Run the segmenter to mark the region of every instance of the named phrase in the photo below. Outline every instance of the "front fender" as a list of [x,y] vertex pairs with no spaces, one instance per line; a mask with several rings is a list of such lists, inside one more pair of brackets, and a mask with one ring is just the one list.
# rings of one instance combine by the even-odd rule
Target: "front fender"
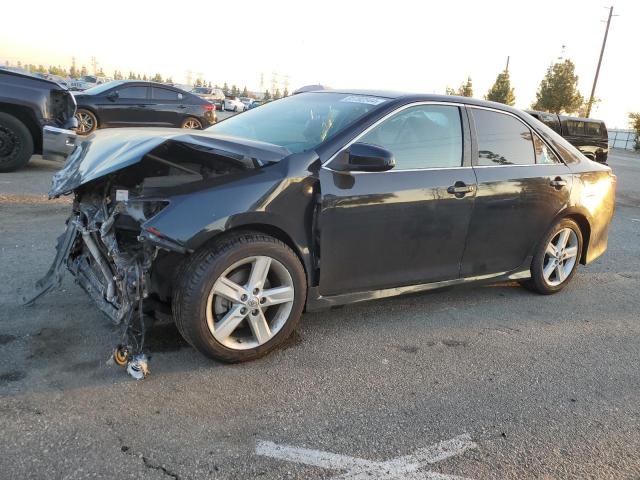
[[190,251],[197,250],[220,234],[247,226],[263,226],[272,227],[284,233],[298,251],[308,271],[312,270],[311,243],[311,227],[313,219],[313,185],[314,180],[307,175],[292,176],[286,161],[272,166],[222,178],[209,188],[170,197],[168,206],[144,224],[142,229],[154,231]]

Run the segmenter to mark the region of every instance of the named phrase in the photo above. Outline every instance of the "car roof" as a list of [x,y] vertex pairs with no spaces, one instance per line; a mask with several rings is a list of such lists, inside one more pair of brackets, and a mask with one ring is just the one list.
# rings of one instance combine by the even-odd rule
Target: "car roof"
[[504,104],[495,102],[468,97],[450,95],[415,93],[411,92],[380,90],[356,89],[325,89],[313,90],[302,93],[333,93],[372,96],[396,100],[404,100],[408,103],[409,102],[432,101],[437,102],[449,102],[460,103],[502,110],[510,112],[514,112],[521,113],[522,111]]

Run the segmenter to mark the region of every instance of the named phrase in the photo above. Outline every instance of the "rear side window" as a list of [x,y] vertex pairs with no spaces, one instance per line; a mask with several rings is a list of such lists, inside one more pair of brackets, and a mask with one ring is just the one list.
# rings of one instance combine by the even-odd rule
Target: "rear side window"
[[535,133],[533,136],[536,158],[536,163],[541,164],[551,164],[560,163],[560,160]]
[[118,90],[118,94],[119,98],[130,99],[147,99],[147,87],[139,86],[133,86],[124,88]]
[[583,121],[567,120],[566,125],[567,123],[567,130],[569,135],[580,136],[585,135],[585,125]]
[[510,115],[493,111],[474,108],[472,110],[476,126],[478,149],[478,166],[512,165],[535,164],[534,148],[531,131],[520,121]]
[[602,136],[602,132],[600,123],[591,122],[587,122],[586,125],[586,131],[587,135],[596,137],[600,137]]
[[462,165],[462,129],[459,108],[454,106],[436,105],[422,105],[405,109],[387,119],[364,135],[359,141],[376,145],[391,151],[395,157],[396,163],[394,170],[458,167]]
[[152,99],[157,100],[178,100],[182,98],[182,94],[175,91],[163,88],[159,88],[153,87],[152,90]]

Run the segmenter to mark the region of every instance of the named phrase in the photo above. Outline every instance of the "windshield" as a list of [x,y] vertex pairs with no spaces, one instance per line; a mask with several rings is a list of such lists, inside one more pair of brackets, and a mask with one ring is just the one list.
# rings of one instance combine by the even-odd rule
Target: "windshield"
[[329,139],[387,100],[386,98],[373,96],[323,92],[312,92],[295,95],[267,103],[258,108],[227,119],[206,130],[220,134],[246,138],[278,145],[287,148],[292,154],[315,148],[321,143]]
[[83,91],[82,93],[92,95],[100,94],[122,83],[121,81],[113,81],[101,84]]

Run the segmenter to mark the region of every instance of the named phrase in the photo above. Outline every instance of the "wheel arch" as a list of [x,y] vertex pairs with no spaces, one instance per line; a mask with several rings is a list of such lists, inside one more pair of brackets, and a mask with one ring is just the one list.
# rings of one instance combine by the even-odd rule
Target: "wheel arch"
[[14,104],[4,102],[0,102],[0,112],[9,114],[15,117],[23,123],[27,128],[32,136],[34,147],[34,153],[42,153],[42,132],[38,122],[30,108]]
[[271,236],[281,241],[290,248],[296,255],[302,264],[307,280],[307,284],[311,286],[312,279],[310,274],[311,270],[304,255],[303,254],[300,247],[286,231],[280,227],[273,224],[256,222],[237,225],[224,231],[212,237],[207,244],[213,241],[218,241],[222,238],[247,232],[256,232]]
[[591,237],[591,226],[586,216],[582,213],[577,212],[573,212],[565,215],[561,218],[571,219],[577,224],[581,231],[583,242],[580,260],[581,265],[586,265],[587,261],[586,260]]
[[81,110],[85,110],[88,111],[92,113],[96,119],[96,126],[95,130],[101,127],[101,121],[96,109],[94,107],[90,106],[78,106],[76,112],[76,113]]

